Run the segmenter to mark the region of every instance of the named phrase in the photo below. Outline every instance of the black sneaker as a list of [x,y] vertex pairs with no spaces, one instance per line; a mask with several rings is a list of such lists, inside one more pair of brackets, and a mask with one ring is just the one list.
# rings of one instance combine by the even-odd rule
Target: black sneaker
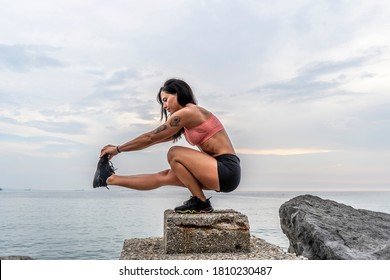
[[191,198],[183,203],[183,205],[175,208],[175,212],[183,214],[192,214],[205,213],[209,213],[213,212],[213,209],[209,200],[210,198],[208,199],[204,202],[197,197],[195,196],[191,196]]
[[112,164],[108,159],[109,154],[107,154],[100,158],[100,159],[97,165],[97,168],[94,176],[93,183],[93,188],[104,187],[108,189],[106,180],[109,177],[113,174],[115,174],[115,170]]

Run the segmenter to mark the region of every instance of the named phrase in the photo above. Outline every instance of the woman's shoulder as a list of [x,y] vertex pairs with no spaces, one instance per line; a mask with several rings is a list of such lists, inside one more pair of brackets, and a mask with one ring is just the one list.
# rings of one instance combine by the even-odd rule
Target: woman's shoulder
[[183,115],[187,118],[189,127],[190,126],[194,126],[199,124],[205,121],[213,114],[206,109],[198,105],[192,104],[191,105],[187,105],[184,109],[183,107]]
[[184,108],[188,110],[188,112],[195,114],[208,115],[212,113],[206,109],[205,108],[195,104],[189,103]]

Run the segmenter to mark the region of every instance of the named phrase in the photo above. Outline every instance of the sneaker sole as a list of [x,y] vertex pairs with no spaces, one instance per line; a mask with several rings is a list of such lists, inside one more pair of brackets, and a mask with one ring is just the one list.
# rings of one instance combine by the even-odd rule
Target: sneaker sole
[[175,210],[176,213],[185,214],[197,214],[208,213],[212,213],[213,211],[213,209],[210,209],[206,210],[202,210],[198,211],[194,210]]
[[99,168],[98,168],[95,173],[93,183],[93,188],[97,188],[100,187],[100,173]]
[[100,163],[102,159],[100,159],[97,165],[97,168],[94,175],[93,184],[93,188],[105,187],[108,188],[106,182],[102,182],[104,181],[100,178],[100,168],[101,164]]

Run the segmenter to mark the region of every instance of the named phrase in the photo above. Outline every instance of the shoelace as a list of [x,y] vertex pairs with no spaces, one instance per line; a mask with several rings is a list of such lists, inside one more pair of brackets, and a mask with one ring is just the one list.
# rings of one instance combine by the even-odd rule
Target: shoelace
[[[187,205],[188,205],[192,202],[197,199],[200,199],[195,196],[191,196],[189,200],[183,202],[185,203],[182,204]],[[213,197],[211,196],[208,198],[206,198],[206,202],[208,201]]]
[[[116,170],[118,169],[114,167],[112,162],[110,161],[108,161],[109,166],[106,166],[106,170],[115,174],[115,170]],[[106,185],[107,186],[103,186],[105,187],[109,190],[108,186]]]
[[111,170],[107,170],[113,172],[115,175],[115,170],[116,170],[118,169],[114,167],[112,162],[110,161],[108,161],[109,167]]

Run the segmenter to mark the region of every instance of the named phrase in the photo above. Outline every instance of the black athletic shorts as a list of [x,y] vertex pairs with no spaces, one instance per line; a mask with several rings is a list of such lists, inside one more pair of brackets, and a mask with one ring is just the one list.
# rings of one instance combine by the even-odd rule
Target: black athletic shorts
[[236,155],[232,154],[225,154],[214,157],[217,161],[218,173],[220,188],[220,192],[230,192],[236,189],[240,183],[241,175],[240,159]]

